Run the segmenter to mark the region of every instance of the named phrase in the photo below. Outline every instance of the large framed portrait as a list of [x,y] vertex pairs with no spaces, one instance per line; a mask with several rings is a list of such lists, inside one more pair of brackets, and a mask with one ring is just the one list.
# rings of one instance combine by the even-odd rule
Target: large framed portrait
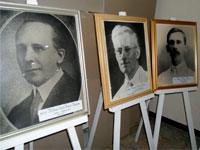
[[152,60],[153,68],[154,90],[159,89],[178,88],[183,87],[198,86],[198,70],[197,63],[198,65],[197,56],[197,26],[195,22],[178,21],[166,20],[155,20],[157,19],[151,21],[152,41],[152,55],[153,59]]
[[137,98],[143,96],[152,92],[151,67],[149,50],[149,46],[147,26],[147,19],[145,18],[125,16],[112,15],[102,14],[95,14],[96,29],[97,37],[99,58],[101,77],[103,93],[104,103],[105,108],[109,108],[113,106],[118,105]]
[[84,57],[80,23],[79,11],[60,9],[45,7],[0,3],[0,57],[0,107],[0,139],[9,138],[10,136],[24,134],[28,132],[43,128],[51,124],[54,124],[63,120],[69,120],[79,116],[86,115],[89,113],[88,94],[86,78],[86,74]]

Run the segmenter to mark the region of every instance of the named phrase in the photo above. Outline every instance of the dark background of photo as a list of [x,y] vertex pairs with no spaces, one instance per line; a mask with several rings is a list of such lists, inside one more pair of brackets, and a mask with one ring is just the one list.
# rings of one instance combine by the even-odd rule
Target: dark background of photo
[[113,28],[117,25],[127,26],[131,28],[134,32],[136,32],[140,49],[141,53],[140,54],[140,58],[138,59],[139,63],[143,68],[143,69],[147,71],[147,63],[146,54],[145,35],[144,30],[145,28],[143,23],[131,22],[126,22],[120,21],[122,22],[116,21],[104,21],[104,25],[106,41],[107,52],[108,60],[109,67],[110,81],[112,91],[112,98],[118,90],[120,88],[124,81],[124,76],[122,72],[120,70],[115,56],[114,49],[111,37],[112,32]]

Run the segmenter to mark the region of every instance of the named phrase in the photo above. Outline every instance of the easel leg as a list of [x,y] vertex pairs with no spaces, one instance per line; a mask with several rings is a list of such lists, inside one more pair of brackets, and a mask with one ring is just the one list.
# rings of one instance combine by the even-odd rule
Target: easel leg
[[33,150],[33,141],[31,142],[29,142],[29,150]]
[[141,117],[140,121],[136,134],[135,138],[135,142],[137,142],[139,138],[140,133],[143,125],[143,118]]
[[[135,138],[135,142],[137,142],[142,128],[143,124],[143,119],[142,116],[137,130]],[[149,99],[146,103],[148,109],[148,106],[150,102],[150,101]]]
[[164,99],[165,94],[159,94],[158,106],[157,107],[156,120],[154,130],[154,141],[155,149],[157,149],[158,143],[159,134],[160,130],[161,121],[162,113],[163,109]]
[[14,150],[24,150],[24,144],[19,145],[15,146]]
[[77,150],[81,150],[81,148],[76,132],[75,127],[69,127],[71,128],[67,128],[67,129],[70,139],[73,149]]
[[87,121],[86,123],[82,125],[83,132],[83,136],[84,148],[86,148],[88,143],[89,137],[89,124]]
[[96,129],[100,114],[103,104],[102,92],[101,91],[99,97],[97,107],[94,118],[92,126],[91,131],[89,138],[88,145],[87,144],[87,149],[90,150],[93,142],[94,136]]
[[120,133],[121,119],[121,109],[120,111],[116,111],[114,114],[114,138],[113,136],[114,140],[113,145],[113,150],[119,150],[120,148]]
[[197,149],[197,146],[195,136],[194,130],[192,117],[191,110],[190,102],[189,98],[188,91],[187,92],[183,92],[184,101],[186,114],[187,121],[188,125],[190,138],[191,144],[193,150]]
[[149,145],[150,149],[154,149],[155,145],[154,147],[154,143],[152,133],[150,124],[148,115],[147,110],[146,104],[143,100],[141,103],[140,101],[140,107],[142,112],[142,116],[144,121],[145,128],[147,135]]

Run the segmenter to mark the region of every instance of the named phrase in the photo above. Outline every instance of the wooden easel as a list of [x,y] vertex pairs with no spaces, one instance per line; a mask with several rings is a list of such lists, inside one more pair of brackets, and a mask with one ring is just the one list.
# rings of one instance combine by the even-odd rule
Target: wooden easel
[[[158,95],[159,97],[157,109],[156,116],[155,126],[154,131],[154,136],[153,134],[154,140],[154,144],[156,149],[157,149],[159,136],[160,129],[161,123],[161,119],[163,110],[164,100],[166,94],[178,93],[182,93],[183,95],[184,104],[185,108],[187,122],[189,130],[190,139],[191,145],[193,150],[197,149],[197,146],[194,131],[192,116],[191,110],[190,101],[188,93],[189,91],[193,91],[197,90],[197,87],[191,87],[187,88],[180,88],[176,89],[160,90],[155,91],[154,93]],[[138,139],[138,138],[142,124],[142,120],[141,118],[140,124],[138,128],[138,133],[135,138],[135,141],[139,140]]]
[[[113,140],[114,138],[113,146],[113,150],[119,150],[120,148],[120,135],[121,117],[121,112],[122,110],[135,105],[138,104],[140,104],[141,111],[142,113],[142,117],[144,121],[145,128],[147,135],[149,145],[150,149],[155,149],[154,142],[151,129],[146,105],[145,101],[153,98],[154,96],[154,94],[150,94],[133,100],[116,106],[109,108],[109,111],[113,113],[114,113],[114,127]],[[94,136],[98,122],[100,114],[103,104],[103,100],[102,91],[100,91],[97,107],[92,126],[91,131],[89,138],[89,143],[88,141],[87,149],[90,150],[93,142]]]

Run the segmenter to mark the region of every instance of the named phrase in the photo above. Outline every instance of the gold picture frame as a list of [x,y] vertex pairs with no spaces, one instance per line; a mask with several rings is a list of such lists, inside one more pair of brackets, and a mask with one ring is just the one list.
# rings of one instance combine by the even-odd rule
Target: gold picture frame
[[[104,104],[104,108],[106,109],[116,105],[118,105],[145,95],[151,93],[152,93],[151,65],[150,60],[149,46],[147,26],[147,19],[142,17],[120,16],[116,15],[100,14],[95,14],[96,32],[97,36],[98,50],[100,67],[102,87],[103,92]],[[117,50],[114,47],[113,41],[115,41],[114,36],[118,34],[121,29],[126,32],[125,34],[131,33],[130,36],[131,42],[127,45],[125,49]],[[123,58],[123,62],[120,63],[120,53],[123,53],[126,48],[127,58]],[[112,42],[112,32],[114,37]],[[132,53],[136,54],[134,57]],[[126,29],[130,31],[125,31]],[[119,41],[115,43],[119,43]]]
[[198,58],[197,51],[197,27],[196,22],[165,20],[153,19],[155,20],[151,20],[152,46],[152,54],[153,84],[154,90],[161,89],[165,89],[178,88],[185,87],[198,86],[198,61],[197,56]]

